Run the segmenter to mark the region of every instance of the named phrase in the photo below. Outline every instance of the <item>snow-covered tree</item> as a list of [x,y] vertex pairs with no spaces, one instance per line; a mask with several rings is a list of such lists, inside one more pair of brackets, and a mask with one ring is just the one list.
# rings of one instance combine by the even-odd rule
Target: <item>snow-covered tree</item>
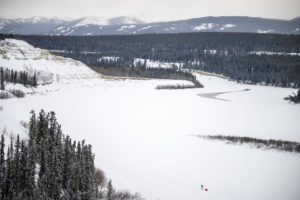
[[[38,116],[38,118],[32,110],[29,125],[29,138],[25,140],[21,140],[18,134],[15,140],[11,137],[11,143],[7,149],[7,155],[5,159],[5,146],[4,135],[1,136],[0,151],[0,199],[11,200],[17,199],[28,200],[36,199],[65,200],[71,200],[75,199],[82,200],[95,200],[99,199],[98,186],[106,184],[104,173],[100,176],[96,172],[94,162],[94,155],[92,151],[92,146],[85,144],[85,141],[78,142],[74,141],[68,136],[64,136],[62,132],[61,127],[57,122],[54,111],[46,114],[42,109]],[[101,196],[111,200],[115,197],[115,191],[110,180],[107,186],[107,192],[103,192]]]

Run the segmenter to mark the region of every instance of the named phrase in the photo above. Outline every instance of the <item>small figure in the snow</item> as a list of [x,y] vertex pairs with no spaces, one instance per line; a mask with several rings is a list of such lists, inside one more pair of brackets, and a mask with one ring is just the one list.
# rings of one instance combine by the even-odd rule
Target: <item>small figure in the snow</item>
[[201,185],[201,190],[205,189],[204,188],[202,184]]
[[206,189],[205,187],[205,191],[208,191],[207,187]]

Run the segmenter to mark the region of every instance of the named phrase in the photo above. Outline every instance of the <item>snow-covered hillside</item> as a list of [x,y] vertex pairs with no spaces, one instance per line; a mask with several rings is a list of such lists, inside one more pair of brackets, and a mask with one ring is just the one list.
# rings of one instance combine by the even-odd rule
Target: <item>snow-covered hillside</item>
[[111,25],[118,25],[139,24],[144,23],[143,21],[136,18],[126,17],[107,18],[105,17],[83,17],[85,18],[78,19],[74,25],[71,27],[76,27],[94,25],[98,26]]
[[[0,66],[13,66],[39,70],[54,68],[52,72],[70,84],[59,84],[55,79],[53,84],[66,89],[46,93],[47,95],[34,94],[21,99],[16,98],[5,100],[0,100],[0,128],[6,127],[9,132],[20,133],[24,135],[25,129],[19,124],[23,120],[28,121],[30,109],[38,111],[42,108],[48,111],[54,110],[65,134],[69,134],[75,139],[79,140],[84,139],[93,146],[93,151],[96,155],[95,160],[96,165],[104,170],[117,188],[140,192],[148,200],[180,200],[184,199],[193,200],[203,199],[210,200],[236,200],[263,200],[267,199],[278,200],[286,199],[293,200],[300,199],[299,187],[300,183],[300,156],[296,154],[262,150],[249,148],[245,146],[232,146],[217,142],[213,142],[199,139],[193,135],[219,134],[290,140],[300,142],[299,128],[300,106],[288,102],[282,99],[292,93],[294,89],[238,84],[225,79],[208,74],[197,73],[197,77],[204,87],[200,89],[180,90],[155,90],[156,85],[168,83],[174,81],[156,80],[142,80],[104,79],[94,78],[94,73],[81,63],[47,54],[49,59],[44,58],[40,61],[30,52],[32,48],[25,43],[9,39],[2,48],[10,49],[6,53],[11,59],[0,58]],[[22,53],[18,50],[22,45],[27,50],[23,53],[31,58],[21,57]],[[200,189],[202,184],[208,188],[207,192]],[[220,92],[225,92],[218,96],[208,95]],[[20,63],[27,63],[31,68],[26,67]],[[89,87],[83,87],[79,84],[89,84]],[[43,62],[45,67],[40,67]],[[14,52],[20,52],[13,56]]]
[[[70,59],[52,55],[51,53],[46,50],[36,48],[23,41],[19,40],[12,39],[0,40],[0,67],[11,70],[12,69],[16,71],[25,71],[32,75],[36,73],[38,81],[39,86],[36,88],[21,87],[20,85],[7,84],[9,88],[21,88],[27,92],[42,92],[48,90],[56,90],[61,89],[71,84],[86,84],[91,82],[91,80],[96,79],[98,80],[99,75],[95,72],[86,66],[81,62]],[[87,78],[90,81],[86,81]]]

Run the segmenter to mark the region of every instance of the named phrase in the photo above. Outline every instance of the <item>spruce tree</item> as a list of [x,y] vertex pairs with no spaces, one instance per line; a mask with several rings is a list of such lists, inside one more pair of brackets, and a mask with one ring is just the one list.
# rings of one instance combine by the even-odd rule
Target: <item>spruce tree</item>
[[37,79],[36,74],[35,72],[32,80],[32,86],[35,87],[37,86]]
[[15,175],[14,166],[14,150],[13,139],[11,136],[11,142],[9,148],[8,146],[7,154],[6,165],[7,167],[5,179],[5,186],[4,199],[13,199],[14,197],[14,182],[15,178],[14,178],[16,174]]
[[2,66],[0,69],[0,88],[1,90],[5,90],[4,76],[4,72]]
[[106,200],[113,200],[114,190],[112,185],[112,181],[110,179],[107,186],[107,193]]
[[97,197],[98,191],[95,175],[94,156],[92,152],[92,146],[90,145],[85,145],[83,140],[82,144],[83,152],[83,169],[84,173],[83,179],[86,186],[85,189],[86,194],[87,192],[87,198],[90,198]]
[[21,157],[20,152],[21,147],[20,138],[18,134],[17,137],[15,145],[14,157],[13,162],[14,167],[13,171],[14,177],[13,183],[14,181],[14,196],[18,198],[21,192],[21,185],[20,187],[21,181],[21,168],[20,161]]
[[14,78],[13,82],[14,84],[17,83],[18,75],[17,71],[15,71],[14,74]]
[[62,133],[60,125],[57,124],[56,129],[54,141],[55,150],[54,151],[54,161],[53,159],[54,165],[54,170],[53,168],[54,174],[54,182],[55,184],[53,190],[53,195],[54,199],[57,199],[60,195],[62,191],[62,187],[63,171],[62,173],[63,167],[63,158],[62,139]]
[[[63,171],[62,188],[66,191],[70,188],[69,185],[70,181],[71,167],[71,152],[70,148],[71,144],[71,139],[67,135],[63,140],[63,158],[64,156],[63,163]],[[67,191],[66,193],[68,193]]]
[[[37,157],[36,146],[36,142],[35,135],[36,135],[33,131],[29,131],[28,151],[28,168],[27,166],[28,174],[28,185],[27,183],[28,189],[27,187],[28,193],[28,198],[31,199],[35,199],[35,193],[36,185],[35,181],[36,169]],[[36,124],[34,123],[32,124],[30,124],[30,126],[32,125],[32,130],[36,130]],[[35,118],[34,116],[33,118],[34,112],[31,117],[31,119]]]
[[28,150],[26,145],[25,144],[24,140],[21,141],[20,159],[20,180],[19,178],[20,184],[20,195],[17,195],[22,199],[26,200],[30,199],[30,196],[28,188],[29,179],[29,175],[28,162],[29,162],[28,155]]
[[45,113],[44,110],[41,110],[39,114],[37,126],[37,131],[36,142],[38,146],[39,149],[40,144],[40,140],[43,139],[45,139],[46,133],[47,135],[48,127],[48,121]]
[[3,133],[1,136],[0,149],[0,199],[4,199],[5,185],[5,141]]
[[14,72],[12,68],[10,72],[10,77],[9,81],[12,82],[13,82],[14,78]]

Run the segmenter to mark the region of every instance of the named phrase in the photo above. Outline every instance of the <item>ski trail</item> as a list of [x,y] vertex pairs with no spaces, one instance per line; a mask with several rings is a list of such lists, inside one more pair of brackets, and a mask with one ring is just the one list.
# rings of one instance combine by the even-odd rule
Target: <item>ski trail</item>
[[221,92],[209,93],[205,93],[197,94],[200,96],[204,98],[208,98],[224,101],[230,101],[230,100],[216,97],[223,94],[231,93],[235,93],[240,92],[250,91],[250,89],[245,89],[243,90],[235,91]]

